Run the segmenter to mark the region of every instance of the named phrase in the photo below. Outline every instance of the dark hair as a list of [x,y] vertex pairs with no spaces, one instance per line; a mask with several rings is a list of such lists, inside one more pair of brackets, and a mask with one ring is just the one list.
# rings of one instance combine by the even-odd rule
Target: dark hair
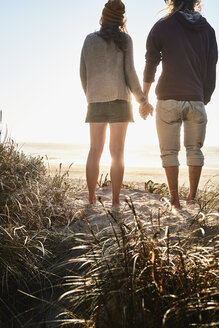
[[113,41],[120,51],[126,52],[127,48],[127,34],[126,29],[125,22],[118,23],[117,25],[113,25],[105,21],[101,22],[100,20],[101,27],[99,31],[95,33],[102,38],[107,42]]
[[191,11],[189,12],[196,10],[201,10],[201,0],[165,0],[166,3],[171,14],[175,12],[180,10],[181,11]]

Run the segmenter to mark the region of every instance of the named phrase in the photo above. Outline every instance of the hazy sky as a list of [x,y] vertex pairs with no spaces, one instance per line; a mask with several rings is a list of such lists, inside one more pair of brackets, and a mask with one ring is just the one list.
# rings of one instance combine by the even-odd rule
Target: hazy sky
[[[89,132],[88,125],[84,123],[86,112],[86,100],[81,87],[79,76],[79,68],[80,52],[84,39],[88,33],[98,30],[101,13],[106,0],[0,0],[0,108],[3,112],[4,124],[7,124],[11,137],[16,141],[57,142],[82,143],[89,142]],[[159,11],[165,7],[164,0],[124,0],[127,11],[127,27],[134,43],[135,66],[141,82],[142,80],[144,65],[145,43],[149,30],[160,17]],[[138,116],[138,104],[134,101],[135,124],[130,124],[127,143],[158,144],[155,129],[154,117],[144,121]],[[208,117],[208,127],[206,145],[219,145],[218,131],[219,119],[219,96],[217,87],[211,102],[207,107]],[[205,0],[203,6],[203,14],[214,28],[218,36],[219,33],[219,23],[218,19],[219,5],[219,0]],[[150,101],[155,105],[156,99],[153,94]]]

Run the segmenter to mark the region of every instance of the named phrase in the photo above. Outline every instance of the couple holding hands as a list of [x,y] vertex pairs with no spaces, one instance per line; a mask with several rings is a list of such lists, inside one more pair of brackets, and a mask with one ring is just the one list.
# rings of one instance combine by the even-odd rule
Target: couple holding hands
[[132,111],[131,92],[139,104],[139,112],[143,120],[153,113],[153,106],[149,103],[148,96],[151,85],[154,81],[157,66],[162,62],[162,71],[156,87],[157,102],[156,109],[156,124],[159,141],[162,162],[167,178],[172,206],[180,207],[178,192],[178,180],[179,168],[178,153],[180,149],[180,133],[182,122],[184,126],[184,145],[186,149],[187,163],[189,170],[189,183],[190,187],[187,199],[187,204],[194,203],[202,168],[204,164],[204,157],[201,149],[204,143],[207,120],[205,106],[210,100],[215,87],[217,56],[217,45],[214,30],[207,21],[200,13],[200,0],[166,0],[168,14],[157,22],[152,28],[147,38],[146,47],[146,60],[142,90],[134,67],[132,39],[126,31],[125,6],[121,0],[109,0],[104,7],[100,21],[100,30],[90,34],[85,39],[81,54],[80,73],[82,85],[87,99],[88,105],[86,120],[90,125],[90,149],[87,160],[86,173],[90,204],[96,204],[96,188],[99,172],[99,164],[105,141],[107,123],[110,128],[110,153],[112,159],[110,173],[112,185],[112,205],[117,208],[120,204],[120,193],[124,171],[124,146],[128,123],[134,121]]

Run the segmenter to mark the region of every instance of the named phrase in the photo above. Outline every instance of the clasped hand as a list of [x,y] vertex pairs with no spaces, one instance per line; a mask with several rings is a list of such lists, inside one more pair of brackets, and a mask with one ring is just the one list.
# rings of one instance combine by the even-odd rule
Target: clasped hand
[[146,120],[146,119],[150,113],[151,116],[153,116],[153,113],[154,109],[152,105],[150,103],[146,102],[145,104],[141,104],[139,107],[139,113],[141,117],[145,120]]

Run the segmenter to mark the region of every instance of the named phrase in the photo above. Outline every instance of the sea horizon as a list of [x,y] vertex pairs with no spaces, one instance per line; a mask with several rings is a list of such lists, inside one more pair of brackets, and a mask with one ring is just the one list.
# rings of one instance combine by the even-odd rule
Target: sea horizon
[[[19,150],[23,151],[27,156],[38,156],[42,157],[44,162],[54,164],[66,164],[85,165],[89,148],[89,144],[75,143],[61,143],[21,142],[17,142]],[[125,153],[125,161],[126,167],[159,168],[161,167],[161,161],[160,157],[159,146],[155,145],[155,146],[140,145],[138,146],[126,146]],[[204,146],[202,150],[205,156],[205,164],[204,168],[212,170],[219,170],[219,146]],[[106,146],[103,152],[100,164],[106,166],[110,166],[110,157],[108,147]],[[186,155],[184,147],[181,147],[181,150],[179,154],[180,166],[182,167],[186,167]]]

